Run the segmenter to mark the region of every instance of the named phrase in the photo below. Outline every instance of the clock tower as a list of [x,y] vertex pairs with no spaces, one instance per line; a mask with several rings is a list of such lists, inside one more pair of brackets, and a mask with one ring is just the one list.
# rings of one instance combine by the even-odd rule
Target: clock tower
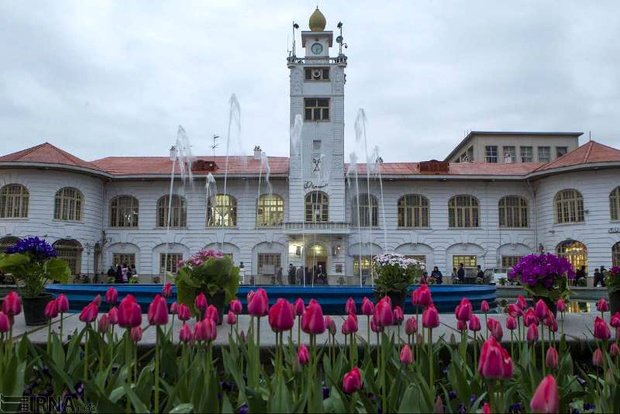
[[[291,136],[289,174],[289,214],[288,221],[292,223],[305,223],[307,228],[312,228],[313,223],[344,223],[345,219],[344,125],[344,99],[345,69],[347,65],[347,58],[342,52],[342,34],[335,39],[340,48],[337,56],[329,56],[334,42],[333,32],[325,30],[327,22],[325,17],[317,7],[309,20],[309,30],[301,32],[301,44],[306,56],[298,58],[295,54],[295,42],[286,63],[290,71],[290,115],[291,131],[295,123],[296,117],[300,116],[303,123],[300,136]],[[342,23],[337,23],[341,33]],[[294,23],[294,29],[299,27]],[[323,228],[329,226],[319,225]]]

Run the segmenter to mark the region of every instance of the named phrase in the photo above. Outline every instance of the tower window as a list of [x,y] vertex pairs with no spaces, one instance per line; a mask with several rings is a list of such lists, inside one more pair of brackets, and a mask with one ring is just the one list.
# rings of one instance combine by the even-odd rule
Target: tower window
[[322,150],[321,149],[321,140],[313,140],[313,150],[318,151]]
[[318,68],[314,67],[316,68],[306,68],[305,71],[305,80],[310,81],[330,80],[329,79],[329,68]]
[[551,161],[550,151],[550,147],[546,146],[539,146],[538,149],[538,161],[541,162],[547,163]]
[[497,163],[498,161],[498,147],[496,146],[486,146],[485,148],[486,162],[489,163]]
[[329,121],[329,106],[330,100],[326,98],[307,98],[304,100],[305,118],[306,121]]

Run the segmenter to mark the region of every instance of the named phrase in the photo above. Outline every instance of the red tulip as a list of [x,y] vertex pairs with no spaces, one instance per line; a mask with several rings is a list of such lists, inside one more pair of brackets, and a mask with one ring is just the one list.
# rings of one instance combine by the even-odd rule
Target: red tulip
[[370,321],[371,331],[377,333],[383,332],[383,326],[379,324],[377,324],[376,320],[375,315],[373,315]]
[[84,307],[79,316],[79,320],[83,322],[90,323],[96,320],[97,318],[98,311],[98,307],[96,303],[95,302],[91,302],[90,304],[85,307]]
[[320,305],[315,301],[311,301],[304,311],[301,317],[301,329],[306,333],[311,335],[322,334],[326,329],[322,309]]
[[206,310],[205,315],[205,319],[209,319],[213,320],[215,324],[219,324],[219,314],[217,308],[213,305],[209,305]]
[[391,326],[393,323],[393,312],[391,302],[387,296],[380,300],[376,306],[374,315],[375,319],[375,322],[383,327],[387,326]]
[[412,302],[413,306],[428,306],[432,301],[431,294],[430,290],[426,284],[423,284],[416,289],[412,294]]
[[408,335],[412,335],[416,333],[418,328],[417,325],[417,321],[414,315],[405,322],[405,333]]
[[469,330],[475,332],[480,331],[481,329],[481,325],[480,321],[476,315],[474,313],[469,321]]
[[362,387],[362,382],[361,375],[357,366],[355,366],[352,370],[344,375],[343,382],[343,391],[350,394],[361,389]]
[[524,326],[528,327],[533,324],[537,326],[538,326],[539,322],[539,321],[533,309],[527,309],[524,314],[523,323],[524,321]]
[[177,313],[179,320],[184,321],[188,321],[191,317],[191,312],[189,308],[186,304],[182,303],[180,304],[179,304],[177,309]]
[[611,344],[610,349],[610,354],[614,357],[618,356],[620,353],[620,349],[616,343],[615,342]]
[[607,301],[606,302],[605,298],[601,298],[597,303],[597,310],[602,313],[607,312],[609,311],[609,307]]
[[116,289],[114,287],[110,286],[107,290],[105,294],[106,302],[109,304],[113,305],[117,303],[118,299],[118,293]]
[[620,326],[620,312],[615,312],[611,317],[610,321],[610,325],[615,328],[619,328]]
[[374,305],[372,301],[371,301],[366,297],[364,297],[362,302],[361,309],[362,314],[369,316],[371,316],[374,312]]
[[515,304],[511,304],[507,305],[507,312],[511,317],[516,318],[517,318],[523,315],[523,312],[520,307]]
[[489,318],[487,322],[487,327],[493,337],[499,342],[501,342],[503,335],[503,330],[501,324],[497,320],[493,318]]
[[149,306],[147,315],[148,317],[149,324],[154,325],[166,325],[168,322],[168,313],[167,304],[165,298],[157,294]]
[[490,307],[488,302],[485,300],[484,299],[481,303],[481,311],[484,313],[488,313],[490,311]]
[[58,316],[59,312],[57,299],[53,299],[46,304],[44,312],[45,316],[49,319],[52,319]]
[[530,406],[533,412],[549,414],[559,412],[559,396],[557,384],[555,378],[551,375],[549,375],[543,379],[536,389],[530,402]]
[[337,329],[335,321],[329,316],[325,316],[324,320],[326,328],[327,329],[328,329],[330,334],[333,335],[334,335],[337,333]]
[[546,353],[546,357],[545,359],[547,367],[551,369],[556,369],[559,365],[559,355],[557,351],[554,347],[550,347],[547,351]]
[[162,290],[162,296],[166,298],[170,297],[172,293],[172,283],[170,282],[166,282],[163,287]]
[[413,354],[411,349],[409,345],[407,344],[406,344],[402,346],[400,354],[400,362],[406,365],[412,364],[413,360]]
[[299,349],[297,357],[298,361],[301,366],[307,365],[309,361],[309,353],[308,348],[304,345],[302,344]]
[[230,302],[230,309],[237,315],[241,314],[242,312],[243,307],[241,301],[237,299],[235,299]]
[[351,297],[346,301],[345,308],[345,313],[348,314],[352,314],[350,313],[356,314],[357,312],[355,300]]
[[170,314],[174,315],[178,313],[178,304],[175,300],[170,306]]
[[466,322],[470,320],[473,313],[472,303],[466,298],[462,298],[460,304],[456,307],[455,311],[455,315],[456,319],[462,321]]
[[557,332],[558,330],[558,326],[557,322],[555,318],[551,319],[551,324],[547,326],[551,332]]
[[594,352],[592,356],[592,364],[595,366],[602,367],[603,365],[603,357],[602,350],[599,348],[597,348]]
[[206,297],[204,293],[200,293],[200,294],[196,296],[194,305],[198,310],[203,311],[207,308],[208,304]]
[[552,327],[555,322],[555,318],[551,310],[548,310],[547,314],[543,320],[543,324],[548,327]]
[[297,316],[301,316],[304,312],[305,308],[305,304],[302,298],[298,298],[295,302],[294,307],[295,305],[295,313]]
[[522,295],[518,295],[516,304],[520,307],[522,311],[525,311],[528,307],[527,302],[523,296]]
[[528,326],[526,337],[528,342],[534,342],[538,340],[538,329],[536,325],[532,324]]
[[280,332],[287,331],[293,328],[295,322],[295,318],[293,306],[286,300],[280,297],[273,306],[269,310],[268,322],[274,332]]
[[2,311],[9,317],[17,315],[21,313],[22,305],[20,296],[14,291],[10,291],[4,298],[2,304]]
[[141,325],[142,321],[142,314],[141,309],[132,295],[126,295],[121,301],[118,310],[118,323],[120,327],[127,328],[131,328],[136,327]]
[[400,306],[396,306],[394,309],[393,314],[394,324],[396,325],[400,325],[404,319],[404,314]]
[[131,337],[134,342],[139,342],[142,338],[143,331],[141,326],[136,326],[131,329]]
[[566,308],[566,302],[562,299],[558,299],[556,306],[558,312],[565,312]]
[[438,327],[440,322],[439,318],[439,314],[437,310],[433,304],[431,304],[424,310],[423,315],[423,326],[427,328],[434,328]]
[[356,333],[358,330],[358,324],[357,319],[353,313],[349,314],[342,326],[343,332],[346,330],[348,335],[349,334]]
[[192,340],[193,339],[193,335],[191,331],[190,326],[187,324],[183,324],[179,332],[179,340],[182,342],[188,342]]
[[456,329],[460,331],[464,331],[467,330],[467,322],[462,320],[457,320]]
[[251,316],[260,317],[268,315],[269,306],[268,297],[266,292],[263,288],[259,288],[248,303],[248,312]]
[[254,295],[256,291],[250,290],[247,295],[246,297],[247,303],[249,303]]
[[602,340],[606,340],[610,339],[611,335],[610,329],[606,322],[601,318],[597,316],[595,320],[594,329],[594,330],[593,334],[595,338]]
[[104,333],[108,332],[110,324],[109,323],[109,315],[107,314],[102,314],[99,319],[98,324],[98,328],[99,332]]
[[217,331],[215,323],[211,318],[205,318],[204,320],[196,322],[195,327],[194,338],[199,341],[210,341],[214,340],[217,336]]
[[536,302],[535,307],[535,314],[536,316],[539,320],[543,320],[547,315],[549,311],[549,309],[547,305],[544,300],[540,299]]
[[482,349],[478,366],[478,371],[483,378],[490,379],[511,379],[513,371],[512,360],[506,350],[496,341],[494,337],[490,337],[484,344]]
[[506,320],[506,328],[512,331],[513,330],[517,329],[517,322],[515,318],[511,316],[509,316]]
[[0,312],[0,333],[4,333],[9,331],[11,327],[11,324],[10,319],[8,315],[1,311]]
[[69,311],[69,302],[67,296],[64,294],[59,294],[59,295],[56,299],[59,313],[65,313]]
[[108,312],[108,316],[109,322],[111,325],[115,325],[118,324],[118,310],[116,307],[112,307]]
[[484,404],[482,411],[483,414],[492,414],[492,412],[489,404],[488,402]]

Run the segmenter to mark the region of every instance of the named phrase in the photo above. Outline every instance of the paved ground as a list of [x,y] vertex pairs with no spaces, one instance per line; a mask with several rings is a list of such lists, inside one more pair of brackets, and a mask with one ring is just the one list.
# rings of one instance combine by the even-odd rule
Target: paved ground
[[[598,313],[571,313],[565,315],[564,330],[569,342],[585,344],[584,343],[593,340],[592,333],[594,320]],[[17,339],[27,333],[31,341],[38,343],[46,343],[47,333],[47,325],[40,327],[26,327],[22,314],[16,318],[13,336]],[[433,339],[436,340],[442,336],[449,341],[452,334],[458,337],[459,333],[455,328],[456,322],[454,315],[450,314],[441,314],[441,324],[438,328],[433,330]],[[261,345],[267,347],[275,345],[275,336],[268,324],[267,318],[261,318]],[[82,327],[83,323],[79,321],[78,314],[68,314],[64,316],[63,329],[65,336]],[[155,340],[155,330],[148,327],[146,315],[142,315],[145,329],[141,345],[146,346],[153,345]],[[224,323],[218,327],[218,336],[214,345],[226,345],[228,341],[228,334],[230,330],[230,326]],[[358,316],[359,326],[358,336],[364,340],[367,336],[367,324],[365,316]],[[250,317],[242,314],[239,318],[239,330],[247,331],[250,321]],[[340,331],[340,327],[343,321],[343,315],[338,315],[333,317],[336,321],[338,328],[337,341],[343,344],[344,338]],[[178,342],[178,330],[182,324],[176,319],[173,327],[175,331],[174,338]],[[318,337],[317,343],[321,344],[327,342],[327,333]],[[506,316],[496,314],[492,316],[500,321],[503,327]],[[504,328],[504,341],[510,340],[510,331]],[[59,328],[59,318],[51,325],[56,332]],[[479,315],[483,328],[480,333],[485,334],[484,321],[484,315]],[[293,339],[297,340],[297,325],[292,331]],[[376,335],[371,332],[371,344],[376,344]],[[309,337],[302,332],[302,341],[308,343]],[[405,340],[404,324],[401,328],[401,335]],[[395,326],[389,329],[393,332],[399,331]],[[609,321],[609,314],[605,314],[605,319]],[[558,322],[561,330],[561,321]],[[287,333],[284,338],[287,340]],[[612,337],[614,333],[612,328]],[[557,336],[559,340],[559,331]]]

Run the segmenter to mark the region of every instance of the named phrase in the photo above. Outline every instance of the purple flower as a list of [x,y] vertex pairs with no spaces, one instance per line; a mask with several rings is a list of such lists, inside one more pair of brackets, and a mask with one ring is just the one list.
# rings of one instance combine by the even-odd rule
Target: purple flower
[[20,240],[13,246],[7,249],[5,253],[11,254],[16,253],[29,254],[33,260],[40,262],[57,256],[57,253],[53,247],[43,239],[36,237],[32,237],[30,238],[25,238]]
[[561,258],[549,253],[544,254],[533,254],[523,257],[513,268],[509,273],[509,278],[513,280],[519,280],[522,285],[526,285],[532,288],[539,285],[549,289],[553,288],[557,281],[566,275],[570,279],[575,279],[575,273],[570,262],[565,258]]

